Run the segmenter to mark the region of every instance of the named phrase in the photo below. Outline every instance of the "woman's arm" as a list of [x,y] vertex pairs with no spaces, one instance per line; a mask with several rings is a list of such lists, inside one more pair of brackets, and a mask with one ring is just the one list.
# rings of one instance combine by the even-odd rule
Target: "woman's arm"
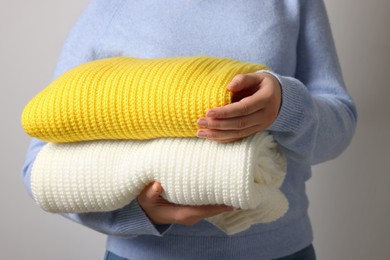
[[[281,87],[281,106],[279,112],[278,103],[279,87],[275,80],[270,79],[265,81],[266,76],[262,72],[255,75],[242,75],[232,81],[233,86],[227,86],[234,92],[242,92],[253,93],[235,104],[209,110],[206,119],[209,130],[202,130],[205,138],[218,141],[239,139],[251,134],[253,129],[257,131],[270,130],[275,138],[289,156],[306,164],[316,164],[336,157],[347,147],[351,140],[356,126],[357,113],[352,99],[346,89],[344,84],[326,11],[322,0],[308,0],[302,2],[300,13],[300,30],[297,49],[297,63],[295,77],[288,77],[267,71],[268,74],[277,79]],[[213,111],[214,115],[210,116]],[[257,118],[254,113],[258,114]]]

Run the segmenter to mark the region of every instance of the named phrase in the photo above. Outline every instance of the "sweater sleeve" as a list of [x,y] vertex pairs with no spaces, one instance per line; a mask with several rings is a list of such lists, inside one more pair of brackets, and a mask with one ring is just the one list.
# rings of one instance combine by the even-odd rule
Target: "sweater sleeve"
[[300,29],[297,50],[297,64],[295,77],[288,77],[272,72],[268,72],[277,77],[282,87],[282,106],[278,117],[269,130],[273,133],[274,137],[283,148],[289,157],[307,164],[317,164],[335,158],[347,147],[351,140],[356,126],[357,112],[352,99],[345,88],[325,7],[322,0],[308,0],[302,2],[300,13]]
[[[56,78],[68,70],[79,65],[98,58],[99,38],[109,25],[110,21],[120,6],[121,0],[115,5],[104,5],[96,1],[91,1],[80,16],[78,20],[68,36],[63,47],[53,78]],[[126,237],[136,236],[142,234],[148,234],[160,236],[169,229],[170,225],[163,225],[157,226],[153,225],[136,201],[135,201],[123,208],[112,212],[73,214],[63,214],[64,217],[100,232],[111,235]],[[31,171],[36,157],[42,148],[46,143],[40,140],[33,138],[27,150],[25,162],[22,171],[23,178],[25,186],[30,196],[32,196],[31,189]],[[91,19],[94,17],[100,19]]]

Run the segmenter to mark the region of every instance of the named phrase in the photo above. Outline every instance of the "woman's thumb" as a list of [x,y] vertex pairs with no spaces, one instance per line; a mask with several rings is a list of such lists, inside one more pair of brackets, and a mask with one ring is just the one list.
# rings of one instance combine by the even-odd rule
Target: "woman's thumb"
[[162,187],[160,183],[156,182],[152,182],[148,187],[146,191],[146,197],[149,199],[154,199],[158,197],[159,197],[162,192]]

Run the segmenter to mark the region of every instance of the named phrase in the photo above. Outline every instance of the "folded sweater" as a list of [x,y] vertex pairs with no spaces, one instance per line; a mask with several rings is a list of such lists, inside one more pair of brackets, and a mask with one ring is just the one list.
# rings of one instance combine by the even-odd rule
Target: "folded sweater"
[[231,102],[231,93],[227,91],[226,87],[236,74],[253,72],[267,68],[262,65],[223,58],[197,56],[195,57],[185,57],[150,59],[123,57],[117,57],[98,60],[86,63],[70,70],[59,77],[27,104],[22,115],[22,124],[26,132],[33,137],[46,141],[55,142],[68,142],[107,139],[146,139],[160,137],[194,137],[198,128],[196,123],[199,118],[203,117],[209,108],[226,105]]
[[230,235],[249,228],[253,224],[273,221],[284,215],[288,208],[288,201],[279,189],[285,177],[286,167],[285,160],[270,134],[263,132],[234,143],[222,144],[195,138],[163,138],[147,140],[112,141],[108,140],[60,144],[50,143],[45,146],[38,155],[32,169],[31,184],[34,198],[43,209],[52,212],[69,213],[109,211],[121,208],[130,203],[153,180],[159,181],[164,189],[163,197],[172,203],[190,205],[223,204],[235,207],[236,211],[224,213],[207,219]]

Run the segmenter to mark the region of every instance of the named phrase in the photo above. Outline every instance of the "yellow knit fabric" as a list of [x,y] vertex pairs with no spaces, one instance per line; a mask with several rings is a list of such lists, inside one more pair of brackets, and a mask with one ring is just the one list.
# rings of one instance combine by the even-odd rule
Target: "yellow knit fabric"
[[231,103],[231,94],[225,88],[235,75],[242,73],[248,73],[267,68],[262,65],[237,61],[232,59],[197,56],[153,59],[146,59],[123,57],[116,57],[89,62],[68,71],[54,81],[45,89],[30,101],[25,108],[22,115],[22,124],[24,129],[30,136],[51,142],[69,142],[108,139],[147,139],[161,137],[194,137],[198,128],[196,123],[199,118],[203,117],[208,109],[225,105]]

